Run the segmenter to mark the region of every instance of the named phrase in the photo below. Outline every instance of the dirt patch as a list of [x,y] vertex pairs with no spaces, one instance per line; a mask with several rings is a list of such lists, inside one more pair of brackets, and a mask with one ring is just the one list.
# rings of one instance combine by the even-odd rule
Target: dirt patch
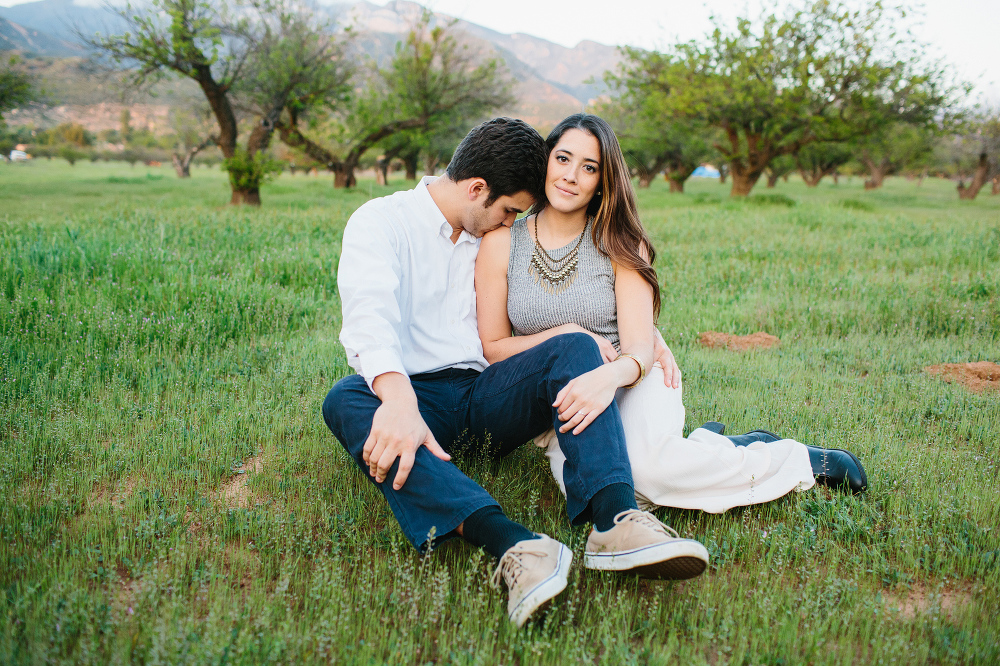
[[960,590],[933,589],[922,583],[915,583],[911,588],[898,590],[884,594],[883,598],[888,610],[898,612],[901,618],[910,620],[914,619],[919,615],[938,612],[947,617],[951,617],[957,608],[972,603],[972,592]]
[[116,507],[120,508],[124,503],[133,493],[138,483],[138,477],[134,475],[123,480],[115,492],[111,495],[111,501],[112,507]]
[[968,363],[940,364],[926,367],[925,371],[932,375],[937,376],[947,382],[960,384],[974,392],[980,392],[991,389],[1000,391],[1000,364],[986,361]]
[[710,348],[723,348],[733,351],[747,351],[755,349],[768,349],[780,344],[779,338],[761,331],[745,336],[740,336],[712,331],[700,333],[698,341],[702,346]]
[[115,568],[118,576],[117,587],[114,591],[114,606],[119,615],[133,615],[136,602],[137,594],[139,590],[139,582],[132,578],[128,568],[120,562]]
[[243,465],[232,478],[222,484],[216,494],[217,498],[230,508],[250,508],[252,495],[247,484],[250,475],[260,473],[263,469],[262,455],[248,457],[244,462]]

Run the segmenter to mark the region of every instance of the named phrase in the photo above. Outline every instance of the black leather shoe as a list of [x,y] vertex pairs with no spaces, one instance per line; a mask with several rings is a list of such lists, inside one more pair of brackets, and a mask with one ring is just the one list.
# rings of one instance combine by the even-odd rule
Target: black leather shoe
[[847,451],[839,449],[825,449],[811,446],[807,446],[812,467],[817,483],[836,489],[845,487],[853,494],[858,494],[866,491],[868,483],[866,473],[859,459],[853,454]]
[[699,428],[704,429],[717,434],[723,435],[725,430],[725,425],[719,422],[715,421],[708,421]]
[[727,436],[736,446],[746,446],[753,443],[761,441],[767,443],[777,441],[784,438],[774,433],[760,428],[741,435]]

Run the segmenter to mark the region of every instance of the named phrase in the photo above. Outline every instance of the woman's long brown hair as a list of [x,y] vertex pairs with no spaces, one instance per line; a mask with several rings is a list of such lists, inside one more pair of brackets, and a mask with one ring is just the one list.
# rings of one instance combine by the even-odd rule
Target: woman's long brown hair
[[[594,218],[592,230],[594,244],[600,252],[615,262],[638,272],[653,290],[654,321],[658,317],[661,303],[658,279],[652,264],[655,258],[655,251],[638,215],[635,195],[629,171],[616,136],[606,121],[592,114],[578,113],[570,116],[561,121],[546,138],[546,145],[550,154],[567,129],[580,129],[594,136],[599,142],[601,185],[588,205],[587,215]],[[531,212],[539,213],[548,203],[543,195]]]

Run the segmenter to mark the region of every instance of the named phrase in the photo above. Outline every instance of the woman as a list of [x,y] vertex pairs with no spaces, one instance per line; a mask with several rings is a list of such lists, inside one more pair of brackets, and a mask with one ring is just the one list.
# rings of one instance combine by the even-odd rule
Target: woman
[[[484,236],[477,260],[476,277],[478,325],[486,359],[493,364],[558,334],[583,331],[594,337],[607,363],[573,380],[559,395],[555,404],[562,420],[561,432],[580,432],[616,398],[622,417],[639,507],[670,506],[719,513],[732,507],[769,501],[794,490],[806,490],[815,483],[809,448],[795,441],[760,435],[761,440],[740,447],[719,433],[700,428],[683,438],[684,411],[679,371],[671,361],[666,369],[653,364],[659,297],[657,277],[651,264],[655,253],[638,217],[630,177],[615,135],[606,122],[593,115],[576,114],[559,123],[546,140],[550,151],[544,200],[537,203],[529,216]],[[535,440],[546,449],[555,478],[565,493],[562,477],[564,458],[553,429]]]

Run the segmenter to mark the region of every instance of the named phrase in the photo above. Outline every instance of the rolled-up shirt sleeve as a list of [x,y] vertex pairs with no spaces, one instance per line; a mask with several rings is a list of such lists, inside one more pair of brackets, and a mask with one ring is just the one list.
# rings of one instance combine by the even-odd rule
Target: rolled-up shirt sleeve
[[340,340],[346,351],[349,365],[362,375],[370,388],[376,376],[389,372],[407,374],[402,359],[402,351],[399,332],[401,323],[400,294],[401,270],[398,254],[399,239],[385,217],[361,207],[351,218],[345,228],[338,271],[338,287],[342,303],[343,319]]

